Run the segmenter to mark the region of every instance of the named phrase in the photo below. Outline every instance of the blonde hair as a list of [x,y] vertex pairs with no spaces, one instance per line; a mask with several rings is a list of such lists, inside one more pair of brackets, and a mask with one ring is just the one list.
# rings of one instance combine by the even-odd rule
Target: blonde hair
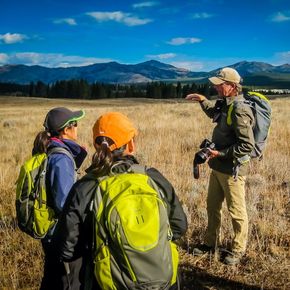
[[242,85],[240,84],[236,84],[237,92],[240,94],[242,91]]

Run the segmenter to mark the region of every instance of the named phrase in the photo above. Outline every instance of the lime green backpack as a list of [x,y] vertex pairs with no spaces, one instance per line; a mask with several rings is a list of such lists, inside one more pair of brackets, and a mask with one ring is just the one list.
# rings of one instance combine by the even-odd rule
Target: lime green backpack
[[46,175],[48,156],[54,153],[63,153],[72,159],[75,165],[73,158],[69,152],[62,148],[56,147],[49,151],[49,153],[35,154],[23,164],[20,170],[19,176],[16,182],[16,213],[18,225],[21,230],[36,239],[41,239],[45,237],[48,232],[55,224],[57,220],[53,209],[47,205]]
[[94,199],[91,206],[94,211],[95,219],[94,272],[99,285],[104,290],[131,289],[168,289],[177,282],[178,253],[176,245],[171,241],[172,237],[166,205],[163,194],[152,179],[146,173],[145,168],[139,165],[133,165],[124,173],[114,174],[99,179],[99,185]]

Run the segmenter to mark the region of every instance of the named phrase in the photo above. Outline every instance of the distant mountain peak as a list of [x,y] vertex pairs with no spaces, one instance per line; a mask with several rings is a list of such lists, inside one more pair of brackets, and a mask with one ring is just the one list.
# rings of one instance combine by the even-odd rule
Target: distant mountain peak
[[156,60],[150,59],[152,60],[149,60],[142,63],[145,64],[163,64],[161,65],[165,64],[161,62]]
[[[136,64],[122,64],[115,61],[104,63],[96,63],[91,65],[79,67],[53,68],[45,67],[37,65],[32,66],[22,65],[6,65],[0,66],[0,82],[11,82],[21,84],[26,84],[33,82],[41,81],[45,83],[53,83],[60,80],[81,79],[87,80],[90,83],[96,82],[113,83],[132,83],[169,80],[181,81],[184,80],[191,81],[206,81],[208,77],[214,75],[218,69],[208,72],[194,72],[155,60],[149,60],[144,62]],[[265,75],[278,76],[283,74],[283,78],[287,77],[290,72],[290,64],[286,64],[278,66],[274,66],[267,63],[254,61],[242,61],[229,66],[238,71],[243,78],[250,76]]]
[[155,60],[148,60],[150,61],[146,61],[138,64],[139,65],[148,65],[154,67],[160,68],[175,67],[169,64],[163,63],[159,61]]

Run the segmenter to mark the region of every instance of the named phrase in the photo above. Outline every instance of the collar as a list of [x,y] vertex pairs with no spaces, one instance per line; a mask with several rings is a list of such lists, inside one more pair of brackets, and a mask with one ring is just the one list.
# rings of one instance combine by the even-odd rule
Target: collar
[[79,168],[83,162],[87,155],[87,150],[83,147],[76,143],[75,141],[67,139],[61,139],[54,137],[50,139],[50,143],[48,149],[54,148],[57,147],[61,147],[69,151],[72,155],[76,163],[76,167]]
[[[127,168],[128,170],[128,165],[139,164],[139,163],[135,156],[131,155],[127,155],[123,156],[114,161],[114,164],[119,163],[116,167],[116,172],[121,173],[126,172]],[[91,165],[85,170],[87,174],[88,173],[89,173],[94,169],[92,165]]]

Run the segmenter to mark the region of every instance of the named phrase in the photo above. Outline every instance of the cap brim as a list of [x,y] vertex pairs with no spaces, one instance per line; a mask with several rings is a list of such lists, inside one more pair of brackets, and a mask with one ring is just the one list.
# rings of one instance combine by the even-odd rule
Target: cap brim
[[209,80],[211,83],[215,85],[219,85],[225,82],[225,80],[223,80],[217,77],[213,77],[209,78]]
[[85,112],[82,110],[77,111],[73,112],[71,116],[65,124],[64,123],[60,129],[64,128],[66,126],[70,123],[74,121],[77,121],[81,119],[85,116]]

